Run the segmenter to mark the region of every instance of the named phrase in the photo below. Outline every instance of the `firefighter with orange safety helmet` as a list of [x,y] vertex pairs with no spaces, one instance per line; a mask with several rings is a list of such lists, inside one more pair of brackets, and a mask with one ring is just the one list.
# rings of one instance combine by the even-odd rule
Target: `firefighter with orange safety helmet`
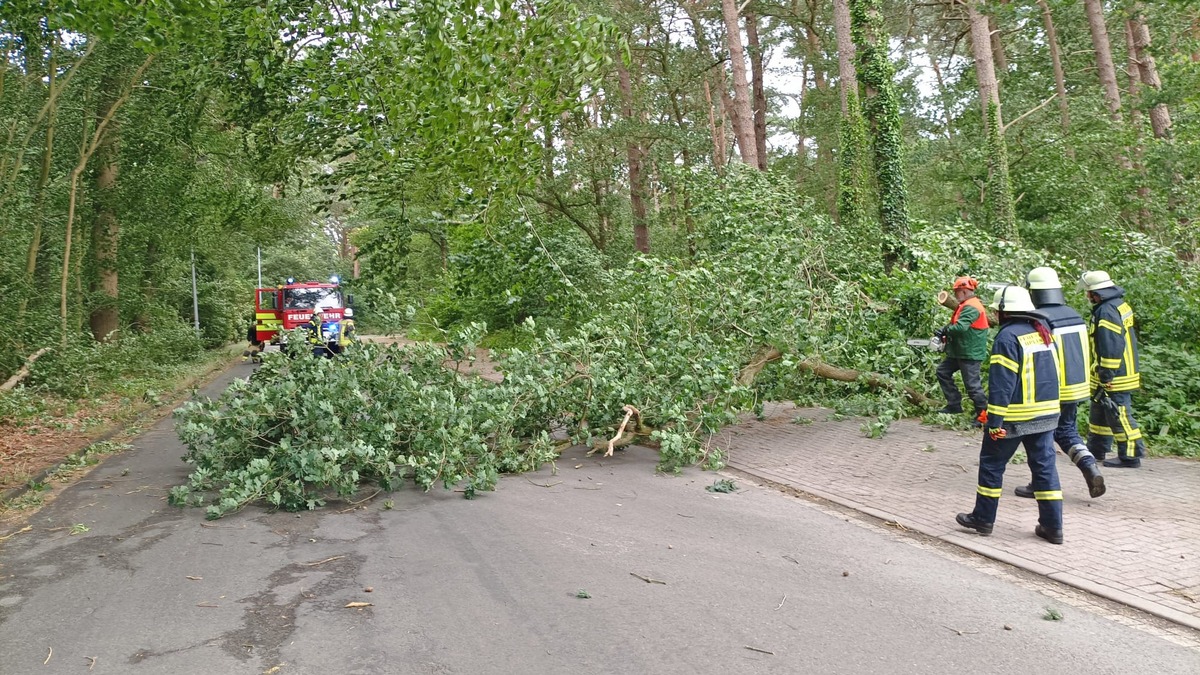
[[977,280],[969,276],[960,276],[953,282],[953,292],[958,303],[950,323],[934,332],[945,344],[945,356],[936,371],[938,382],[948,404],[938,412],[952,414],[963,413],[962,401],[963,397],[953,378],[955,372],[960,373],[968,397],[974,405],[975,426],[982,424],[979,418],[988,405],[981,381],[981,364],[988,356],[988,333],[989,325],[984,306],[975,294],[978,284]]

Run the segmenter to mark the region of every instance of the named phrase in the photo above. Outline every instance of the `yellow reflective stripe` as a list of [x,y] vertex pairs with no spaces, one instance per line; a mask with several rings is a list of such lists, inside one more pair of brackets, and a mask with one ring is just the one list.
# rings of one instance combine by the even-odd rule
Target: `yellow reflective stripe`
[[272,312],[256,312],[256,319],[273,319],[277,317],[276,313]]
[[1112,436],[1113,432],[1109,427],[1101,425],[1089,424],[1089,433],[1102,436]]
[[1043,501],[1062,500],[1062,494],[1061,490],[1053,490],[1049,491],[1035,491],[1034,494],[1036,500]]
[[1099,364],[1101,368],[1110,369],[1116,369],[1120,367],[1121,363],[1121,358],[1109,358],[1101,357],[1099,360]]
[[977,493],[983,497],[1000,498],[1002,494],[1002,488],[991,488],[980,485],[981,486],[977,486]]
[[1018,364],[1014,361],[1000,354],[993,354],[990,360],[990,364],[999,365],[1010,370],[1015,373],[1019,372]]
[[1008,407],[989,403],[987,407],[990,415],[1000,416],[1003,417],[1007,416]]
[[1060,400],[1070,402],[1087,398],[1089,394],[1089,388],[1087,382],[1064,386],[1060,391]]
[[1034,367],[1034,355],[1028,348],[1024,350],[1022,361],[1023,372],[1021,373],[1022,393],[1022,404],[1027,404],[1036,401],[1036,377]]
[[1098,322],[1099,327],[1105,328],[1111,331],[1119,334],[1123,332],[1123,328],[1120,326],[1105,319],[1100,319]]
[[1051,401],[1026,404],[1014,404],[1008,407],[1008,411],[1005,417],[1006,421],[1016,422],[1027,421],[1040,417],[1052,415],[1057,415],[1060,411],[1060,406],[1058,401]]

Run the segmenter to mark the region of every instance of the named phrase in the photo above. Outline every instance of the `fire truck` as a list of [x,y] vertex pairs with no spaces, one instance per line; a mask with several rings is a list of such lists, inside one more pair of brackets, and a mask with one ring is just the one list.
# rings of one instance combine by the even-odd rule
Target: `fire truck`
[[336,338],[337,325],[342,320],[346,305],[353,300],[351,296],[343,296],[336,275],[327,282],[296,282],[292,278],[273,288],[257,288],[255,296],[256,335],[259,342],[277,344],[285,340],[284,331],[305,326],[314,312],[320,312],[322,319],[322,330],[327,340]]

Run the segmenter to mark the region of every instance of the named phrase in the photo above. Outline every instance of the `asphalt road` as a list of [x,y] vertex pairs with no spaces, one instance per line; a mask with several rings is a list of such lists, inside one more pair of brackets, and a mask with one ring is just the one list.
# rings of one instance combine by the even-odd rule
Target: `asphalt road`
[[[675,477],[654,474],[654,452],[636,447],[607,460],[568,450],[554,472],[502,479],[497,491],[468,502],[459,494],[408,489],[364,503],[295,514],[254,509],[207,523],[202,510],[170,507],[164,497],[187,474],[169,419],[139,437],[134,451],[112,458],[29,519],[34,531],[12,537],[0,547],[0,673],[313,673],[1013,673],[1200,673],[1200,652],[1101,614],[1062,604],[1029,587],[910,543],[905,536],[858,525],[796,497],[741,483],[737,494],[714,494],[704,490],[717,476],[694,470]],[[248,369],[239,366],[208,388],[214,392]],[[1063,621],[1044,620],[1048,605],[1060,609]]]

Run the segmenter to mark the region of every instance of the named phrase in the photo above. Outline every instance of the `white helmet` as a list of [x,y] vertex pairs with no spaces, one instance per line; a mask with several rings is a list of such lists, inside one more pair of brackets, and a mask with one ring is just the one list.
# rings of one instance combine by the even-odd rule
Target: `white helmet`
[[1028,290],[1020,286],[1008,285],[997,291],[990,308],[1009,313],[1020,312],[1032,312],[1036,310]]
[[1039,267],[1030,270],[1026,276],[1025,283],[1025,288],[1032,290],[1042,290],[1061,289],[1061,284],[1057,273],[1053,268],[1047,267]]
[[1091,291],[1112,287],[1115,285],[1112,281],[1110,275],[1104,271],[1087,271],[1081,277],[1077,285],[1078,290]]
[[352,318],[353,316],[353,309],[351,308],[346,308],[344,311],[344,317],[347,318]]

